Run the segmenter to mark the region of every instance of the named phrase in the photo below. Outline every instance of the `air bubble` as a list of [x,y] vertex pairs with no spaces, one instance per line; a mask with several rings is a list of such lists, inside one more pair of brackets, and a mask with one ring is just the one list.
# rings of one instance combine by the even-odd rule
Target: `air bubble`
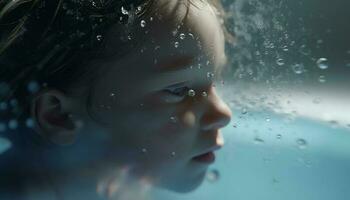
[[321,69],[327,69],[329,67],[328,63],[328,59],[326,58],[319,58],[316,63],[317,63],[317,66]]
[[265,120],[266,122],[270,122],[271,120],[268,116]]
[[5,138],[1,137],[0,138],[0,154],[4,153],[5,152],[12,147],[12,145],[11,141]]
[[186,36],[185,35],[184,33],[181,33],[179,36],[181,40],[184,40]]
[[326,79],[324,75],[320,75],[318,80],[319,80],[320,83],[325,83],[326,81]]
[[178,48],[179,46],[179,42],[175,42],[174,45],[175,48]]
[[277,134],[276,137],[276,139],[280,140],[282,137],[282,135],[281,134]]
[[220,177],[220,174],[218,170],[214,169],[209,171],[208,171],[206,175],[206,180],[209,182],[213,183],[218,181]]
[[34,120],[32,118],[28,118],[27,120],[26,118],[26,123],[25,121],[26,127],[31,128],[35,127],[34,126]]
[[202,96],[205,97],[209,96],[208,95],[207,92],[202,92]]
[[241,114],[245,115],[246,114],[248,113],[247,108],[242,108]]
[[122,5],[121,10],[122,14],[124,15],[128,15],[128,12]]
[[305,149],[307,146],[308,145],[306,140],[301,138],[300,138],[296,140],[296,142],[298,146],[299,149]]
[[277,59],[276,63],[278,64],[276,65],[283,66],[285,64],[283,59],[282,58],[278,58],[280,59]]
[[38,83],[35,81],[30,81],[27,86],[27,90],[31,93],[32,93],[32,94],[37,92],[38,90],[39,92],[40,87]]
[[254,139],[254,143],[257,144],[261,144],[265,142],[262,138],[256,137]]
[[97,35],[96,37],[97,41],[102,41],[102,35]]
[[176,152],[172,152],[171,155],[173,158],[176,154]]
[[0,132],[5,132],[7,128],[6,126],[7,125],[1,122],[0,123]]
[[147,149],[146,148],[142,148],[141,152],[142,150],[142,153],[147,153]]
[[10,129],[14,130],[18,128],[18,121],[15,119],[11,119],[8,123],[8,125],[9,129]]
[[0,105],[0,110],[7,110],[8,106],[9,105],[5,102],[1,102]]
[[304,65],[302,64],[294,64],[292,67],[293,71],[297,74],[302,74],[304,71]]
[[172,116],[171,115],[170,120],[172,123],[177,123],[177,121],[178,121],[176,117]]
[[196,93],[195,92],[193,89],[190,89],[188,92],[188,96],[193,97],[194,97]]
[[144,28],[146,25],[146,21],[145,20],[141,20],[140,25],[140,26]]
[[207,72],[207,78],[213,78],[214,77],[214,73],[210,72]]

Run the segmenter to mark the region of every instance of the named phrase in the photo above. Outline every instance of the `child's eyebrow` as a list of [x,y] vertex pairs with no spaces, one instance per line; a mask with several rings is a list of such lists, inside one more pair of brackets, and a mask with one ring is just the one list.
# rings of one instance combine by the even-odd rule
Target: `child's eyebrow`
[[159,62],[156,66],[155,64],[154,71],[155,71],[159,73],[175,71],[181,70],[186,68],[192,64],[195,58],[194,56],[181,56],[183,57],[178,57],[164,61]]

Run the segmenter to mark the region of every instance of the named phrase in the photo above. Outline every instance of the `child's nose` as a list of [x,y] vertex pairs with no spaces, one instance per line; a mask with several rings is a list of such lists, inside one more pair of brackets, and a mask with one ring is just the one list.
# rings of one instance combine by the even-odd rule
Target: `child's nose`
[[210,94],[207,98],[207,102],[205,110],[200,121],[200,125],[202,130],[206,131],[219,129],[228,125],[231,119],[232,115],[232,113],[230,109],[226,103],[218,96],[215,90],[215,88],[212,88]]

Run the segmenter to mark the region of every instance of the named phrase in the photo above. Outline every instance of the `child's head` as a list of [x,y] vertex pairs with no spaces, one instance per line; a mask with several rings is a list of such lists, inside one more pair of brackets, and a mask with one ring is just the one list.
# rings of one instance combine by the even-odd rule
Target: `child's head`
[[[118,166],[129,166],[134,177],[147,177],[157,186],[180,192],[190,191],[198,186],[202,181],[209,165],[210,155],[198,156],[218,149],[224,144],[219,129],[229,124],[231,114],[229,109],[216,93],[213,83],[215,76],[225,63],[224,36],[222,27],[213,5],[203,0],[176,0],[121,1],[106,1],[106,7],[99,1],[89,1],[57,0],[43,5],[35,5],[28,20],[27,26],[12,45],[7,46],[3,53],[1,64],[12,65],[23,84],[33,79],[45,84],[30,97],[30,113],[35,122],[35,130],[64,153],[64,157],[57,156],[56,161],[49,160],[51,166],[65,159],[66,169],[93,167],[97,174],[103,174],[103,170]],[[47,16],[46,9],[54,11],[56,20],[43,20],[40,15]],[[41,29],[41,25],[35,24],[35,20],[50,24],[52,29]],[[36,75],[31,77],[21,77],[20,72]],[[20,88],[14,93],[24,95]],[[52,8],[52,3],[59,6],[57,10]],[[82,11],[78,11],[73,6],[80,6]],[[18,48],[28,48],[23,50],[19,54]],[[34,42],[35,33],[39,39]],[[23,55],[24,60],[16,60]],[[43,30],[40,34],[36,30]],[[44,37],[40,38],[42,32]]]

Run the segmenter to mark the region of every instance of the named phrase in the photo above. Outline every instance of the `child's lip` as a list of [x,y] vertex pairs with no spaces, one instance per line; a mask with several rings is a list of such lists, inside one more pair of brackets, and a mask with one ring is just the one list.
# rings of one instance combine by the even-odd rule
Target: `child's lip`
[[214,152],[210,151],[210,152],[194,157],[193,156],[193,160],[199,162],[203,163],[207,163],[210,164],[215,162],[215,156]]
[[214,151],[221,149],[223,147],[220,145],[216,145],[214,146],[213,146],[205,150],[193,157],[192,156],[192,160],[203,162],[209,163],[213,163],[215,160],[215,156]]

